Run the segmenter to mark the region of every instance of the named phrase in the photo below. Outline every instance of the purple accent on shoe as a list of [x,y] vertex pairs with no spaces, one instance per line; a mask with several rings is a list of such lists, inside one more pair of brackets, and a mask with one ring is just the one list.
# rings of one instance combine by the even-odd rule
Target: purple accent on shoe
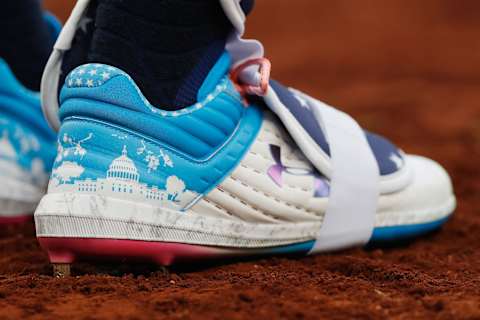
[[270,145],[270,151],[272,156],[276,163],[276,164],[270,167],[267,172],[270,177],[274,183],[278,185],[279,187],[283,187],[283,181],[282,176],[284,172],[294,176],[310,176],[314,177],[314,197],[325,197],[329,196],[330,188],[328,184],[317,172],[302,168],[297,168],[284,166],[281,161],[281,150],[279,146],[274,145]]
[[276,164],[271,167],[268,169],[268,173],[271,178],[279,187],[283,187],[283,185],[282,174],[285,168],[284,167],[281,162],[281,150],[279,146],[271,145],[270,146],[270,152]]
[[273,166],[268,169],[268,174],[271,178],[279,187],[283,187],[282,172],[284,171],[284,167],[282,165],[278,164]]
[[330,192],[330,187],[325,180],[321,179],[321,178],[317,176],[315,177],[314,186],[315,192],[314,197],[319,198],[328,197]]

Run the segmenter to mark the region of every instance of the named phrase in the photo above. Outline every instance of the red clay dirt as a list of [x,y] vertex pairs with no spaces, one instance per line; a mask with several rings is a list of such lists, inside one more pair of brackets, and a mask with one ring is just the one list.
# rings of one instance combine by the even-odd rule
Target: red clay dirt
[[[312,319],[480,319],[480,89],[480,2],[473,0],[424,0],[316,1],[259,0],[250,21],[249,33],[263,40],[274,66],[273,76],[350,112],[367,128],[390,137],[408,152],[424,154],[441,162],[452,175],[459,203],[455,216],[440,232],[391,248],[358,249],[334,254],[303,258],[282,257],[230,262],[163,271],[151,266],[113,265],[96,266],[85,264],[75,266],[73,278],[54,279],[47,258],[36,243],[32,224],[2,231],[0,242],[0,319]],[[72,1],[51,1],[44,2],[63,18]]]

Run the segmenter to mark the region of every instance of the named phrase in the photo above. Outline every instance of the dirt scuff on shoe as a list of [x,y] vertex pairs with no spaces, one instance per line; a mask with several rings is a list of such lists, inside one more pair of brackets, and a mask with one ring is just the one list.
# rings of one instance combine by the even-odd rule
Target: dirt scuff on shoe
[[[335,254],[304,258],[282,257],[249,261],[230,261],[223,264],[198,266],[167,271],[146,265],[74,265],[72,278],[54,279],[46,256],[37,245],[31,224],[2,233],[0,240],[0,319],[296,319],[480,319],[480,55],[480,19],[480,3],[473,1],[442,1],[426,0],[405,6],[402,0],[364,2],[346,1],[296,1],[294,6],[288,1],[261,0],[252,17],[249,32],[261,38],[274,65],[273,73],[275,77],[343,109],[353,115],[367,128],[390,138],[408,152],[421,154],[439,161],[452,175],[459,203],[455,216],[442,230],[412,242],[386,248],[357,249]],[[59,1],[46,1],[58,7]]]

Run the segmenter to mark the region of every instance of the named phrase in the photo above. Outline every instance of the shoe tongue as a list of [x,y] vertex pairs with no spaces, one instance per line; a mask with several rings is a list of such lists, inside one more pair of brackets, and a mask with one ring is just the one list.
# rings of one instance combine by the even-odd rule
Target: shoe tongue
[[[315,164],[316,168],[323,174],[329,177],[331,176],[331,148],[325,129],[315,116],[314,109],[319,107],[320,102],[311,102],[315,100],[294,89],[288,88],[274,80],[270,80],[270,86],[271,94],[264,99],[266,103],[278,116],[297,144],[311,162]],[[405,165],[405,160],[402,151],[388,140],[380,136],[364,131],[368,142],[379,167],[381,177],[393,174],[403,169]],[[291,118],[284,116],[291,115]],[[355,161],[354,156],[351,161]],[[272,99],[273,96],[277,97]]]
[[197,95],[197,101],[201,101],[205,99],[216,87],[229,71],[231,66],[232,61],[229,52],[224,52],[217,61],[213,67],[208,74],[200,88]]

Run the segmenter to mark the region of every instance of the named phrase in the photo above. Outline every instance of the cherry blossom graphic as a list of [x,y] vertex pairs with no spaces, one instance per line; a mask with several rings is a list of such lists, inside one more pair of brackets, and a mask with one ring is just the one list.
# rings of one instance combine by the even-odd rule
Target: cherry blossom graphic
[[62,136],[62,141],[58,143],[57,148],[57,156],[55,160],[57,162],[63,161],[63,158],[68,156],[71,154],[78,157],[82,160],[87,153],[87,149],[82,146],[82,144],[93,138],[93,133],[89,133],[86,138],[76,141],[66,133]]
[[164,167],[169,167],[173,168],[173,162],[166,152],[162,148],[157,152],[153,152],[152,150],[148,149],[146,144],[144,140],[140,140],[142,146],[137,148],[137,155],[145,155],[144,160],[147,164],[148,172],[156,171],[161,164]]

